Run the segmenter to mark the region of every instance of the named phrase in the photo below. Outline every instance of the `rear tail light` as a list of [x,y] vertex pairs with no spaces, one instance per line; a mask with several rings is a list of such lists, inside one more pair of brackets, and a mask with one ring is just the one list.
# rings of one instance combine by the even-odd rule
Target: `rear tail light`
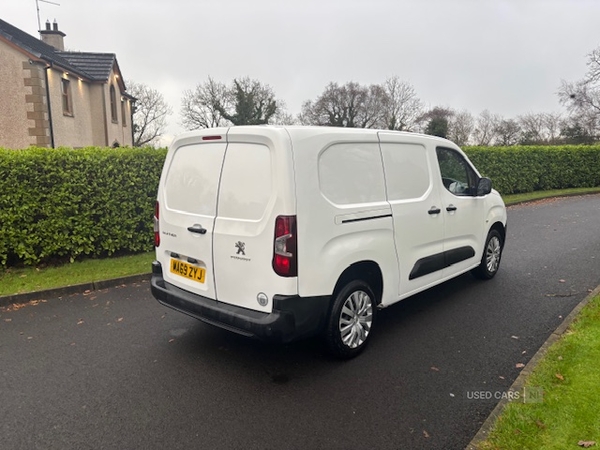
[[275,224],[274,249],[272,265],[275,272],[279,275],[285,277],[293,277],[297,276],[297,241],[296,216],[277,216]]
[[153,221],[154,225],[154,246],[159,248],[160,244],[160,240],[159,219],[159,203],[158,200],[155,204]]

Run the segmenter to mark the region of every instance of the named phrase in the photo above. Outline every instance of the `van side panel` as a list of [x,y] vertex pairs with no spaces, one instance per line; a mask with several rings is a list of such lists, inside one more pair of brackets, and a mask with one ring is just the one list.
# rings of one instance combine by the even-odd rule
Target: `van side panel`
[[383,276],[383,303],[397,297],[397,281],[398,267],[393,242],[393,231],[391,210],[385,198],[385,189],[380,151],[376,133],[361,129],[346,130],[342,133],[327,128],[320,132],[313,129],[308,132],[301,129],[289,129],[293,144],[296,182],[303,187],[296,192],[297,203],[298,249],[298,292],[300,296],[331,295],[341,274],[352,264],[363,261],[374,261],[379,265]]

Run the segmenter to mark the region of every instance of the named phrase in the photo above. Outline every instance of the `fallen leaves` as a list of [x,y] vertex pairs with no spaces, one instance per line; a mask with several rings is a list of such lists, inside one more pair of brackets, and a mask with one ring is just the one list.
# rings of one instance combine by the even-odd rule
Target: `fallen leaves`
[[83,319],[79,319],[77,323],[77,325],[80,325],[84,323],[84,320]]
[[440,369],[434,366],[431,366],[430,370],[431,369],[433,371],[439,372],[440,370]]
[[560,373],[556,373],[555,376],[558,379],[562,381],[564,381],[564,376],[561,374]]
[[6,307],[0,308],[0,310],[7,312],[15,311],[19,310],[28,306],[36,306],[42,303],[47,303],[47,300],[32,300],[28,302],[24,303],[14,303]]
[[595,446],[596,442],[594,441],[583,441],[583,440],[578,442],[578,446],[582,447],[587,448],[594,446]]
[[526,365],[522,363],[518,363],[514,366],[517,368],[524,368],[525,366]]
[[429,433],[425,430],[423,430],[423,435],[425,438],[429,438],[430,437]]

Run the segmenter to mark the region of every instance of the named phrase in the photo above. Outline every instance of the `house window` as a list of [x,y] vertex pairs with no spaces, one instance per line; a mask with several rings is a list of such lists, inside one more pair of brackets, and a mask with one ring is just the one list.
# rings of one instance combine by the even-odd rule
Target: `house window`
[[127,118],[126,109],[126,104],[125,100],[122,99],[121,102],[121,108],[122,122],[122,126],[125,127],[127,126],[126,116]]
[[110,99],[111,115],[111,119],[113,123],[118,123],[117,113],[116,92],[114,87],[115,86],[111,84],[110,89]]
[[71,91],[70,82],[68,79],[62,78],[61,81],[61,90],[62,98],[63,114],[69,116],[73,116],[72,100],[72,96]]

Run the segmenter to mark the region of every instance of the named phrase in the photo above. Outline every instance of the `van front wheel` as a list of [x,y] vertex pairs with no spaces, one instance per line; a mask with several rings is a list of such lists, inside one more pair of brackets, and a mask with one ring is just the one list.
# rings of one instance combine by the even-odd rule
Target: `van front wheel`
[[500,233],[496,230],[491,230],[488,235],[486,241],[481,261],[479,266],[472,270],[472,274],[477,278],[486,280],[494,277],[498,271],[501,259],[503,247],[503,242]]
[[360,280],[355,280],[344,286],[334,297],[326,329],[325,338],[329,352],[334,356],[341,359],[349,359],[358,355],[367,345],[375,322],[376,314],[376,307],[375,296],[369,285]]

